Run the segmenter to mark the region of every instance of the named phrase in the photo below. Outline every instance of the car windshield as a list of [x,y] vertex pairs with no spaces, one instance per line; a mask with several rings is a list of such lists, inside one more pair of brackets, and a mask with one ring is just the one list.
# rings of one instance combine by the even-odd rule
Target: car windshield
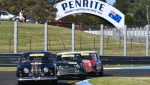
[[31,54],[27,55],[24,55],[21,60],[23,61],[21,62],[26,62],[31,61],[31,62],[35,61],[48,62],[53,61],[53,57],[51,55],[43,54]]
[[58,55],[56,59],[58,61],[80,61],[81,59],[81,55],[79,54],[64,54],[62,55]]
[[84,53],[81,55],[83,60],[92,60],[93,58],[92,54],[86,53]]

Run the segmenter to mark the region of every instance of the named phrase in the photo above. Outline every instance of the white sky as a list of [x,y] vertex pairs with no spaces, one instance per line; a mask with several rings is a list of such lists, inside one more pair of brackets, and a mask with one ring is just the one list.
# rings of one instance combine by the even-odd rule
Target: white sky
[[111,5],[117,0],[106,0],[108,4],[112,4]]

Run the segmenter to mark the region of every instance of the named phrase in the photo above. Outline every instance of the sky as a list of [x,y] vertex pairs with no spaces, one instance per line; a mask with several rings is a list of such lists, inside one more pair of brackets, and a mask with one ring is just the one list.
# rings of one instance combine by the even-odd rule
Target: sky
[[111,5],[117,0],[106,0],[108,4],[112,4]]

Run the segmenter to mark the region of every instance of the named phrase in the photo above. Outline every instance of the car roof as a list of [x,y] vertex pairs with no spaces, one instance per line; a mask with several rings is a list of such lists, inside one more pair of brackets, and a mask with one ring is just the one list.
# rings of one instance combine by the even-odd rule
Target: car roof
[[62,52],[57,54],[57,55],[68,54],[82,54],[79,52],[73,52],[69,51],[71,52]]
[[83,52],[88,53],[99,53],[96,51],[80,51],[81,53],[85,53]]
[[52,52],[46,51],[28,51],[21,53],[24,54],[29,54],[37,52],[40,53],[48,53],[52,54]]

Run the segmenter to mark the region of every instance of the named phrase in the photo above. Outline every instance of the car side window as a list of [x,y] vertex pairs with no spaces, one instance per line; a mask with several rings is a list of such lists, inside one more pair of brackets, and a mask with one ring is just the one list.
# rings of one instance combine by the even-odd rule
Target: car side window
[[3,12],[3,15],[9,15],[5,12]]
[[22,57],[22,62],[27,62],[27,57],[25,56]]
[[56,56],[56,60],[58,61],[62,61],[61,55],[57,55],[59,56]]
[[17,61],[16,62],[17,64],[21,63],[21,57],[18,57]]
[[98,61],[99,60],[100,60],[98,53],[95,53]]
[[96,54],[94,52],[93,56],[94,54],[94,59],[97,60],[98,60]]

